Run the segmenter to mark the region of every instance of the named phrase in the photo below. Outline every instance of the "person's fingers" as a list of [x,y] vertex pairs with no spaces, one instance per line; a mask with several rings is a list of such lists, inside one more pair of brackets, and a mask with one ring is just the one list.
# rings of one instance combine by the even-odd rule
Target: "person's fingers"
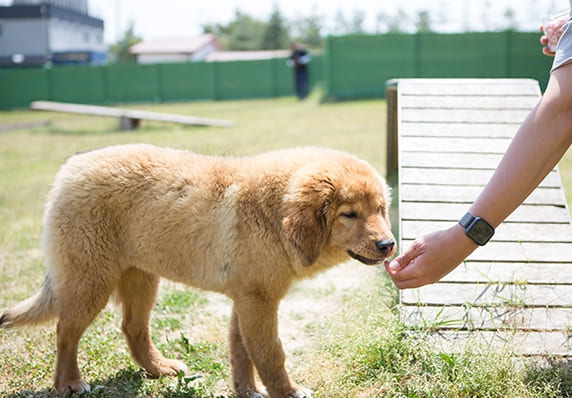
[[395,281],[394,279],[394,283],[397,288],[401,290],[406,289],[417,288],[422,286],[425,284],[415,277],[411,279]]
[[386,261],[384,264],[387,272],[391,274],[393,274],[406,266],[409,262],[405,260],[405,258],[403,254],[397,257],[396,257],[390,261]]
[[418,256],[423,253],[423,244],[420,240],[416,240],[402,253],[390,262],[385,264],[386,269],[390,274],[394,274],[398,272],[404,268],[410,263]]

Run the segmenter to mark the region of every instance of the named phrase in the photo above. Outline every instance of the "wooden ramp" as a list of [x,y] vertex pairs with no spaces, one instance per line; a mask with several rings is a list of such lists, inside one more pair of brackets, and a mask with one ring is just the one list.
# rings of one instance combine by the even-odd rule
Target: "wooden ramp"
[[111,107],[46,101],[35,101],[30,104],[30,109],[37,110],[63,112],[83,114],[97,116],[118,117],[121,130],[131,130],[140,126],[141,120],[149,120],[201,126],[232,127],[232,121],[216,119],[203,118],[192,116],[162,113],[139,110],[126,109]]
[[[401,291],[400,303],[402,319],[407,325],[429,329],[438,347],[460,349],[472,338],[500,347],[506,345],[522,355],[572,357],[572,226],[558,170],[556,168],[518,209],[498,228],[490,244],[476,250],[466,261],[439,283],[421,288]],[[449,226],[463,215],[485,185],[524,118],[539,100],[541,93],[537,82],[529,79],[405,79],[387,82],[388,113],[388,179],[396,183],[400,248],[404,250],[417,236]]]

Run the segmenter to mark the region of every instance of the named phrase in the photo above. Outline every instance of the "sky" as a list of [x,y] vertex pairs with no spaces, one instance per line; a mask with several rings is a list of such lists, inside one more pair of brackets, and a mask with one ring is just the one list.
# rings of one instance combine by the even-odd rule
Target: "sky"
[[[399,8],[403,9],[412,19],[420,11],[430,11],[433,29],[442,32],[476,31],[502,29],[508,27],[505,12],[509,7],[514,11],[518,29],[532,32],[540,26],[542,17],[568,7],[568,0],[407,0],[402,2],[379,0],[177,0],[89,0],[89,13],[105,21],[105,43],[115,43],[132,23],[136,34],[144,39],[172,37],[188,37],[201,34],[203,25],[214,23],[225,24],[233,20],[236,10],[262,20],[266,21],[276,6],[287,20],[291,20],[314,13],[322,16],[327,34],[334,30],[336,15],[341,11],[349,20],[357,9],[362,11],[365,17],[363,26],[368,32],[375,33],[377,25],[377,17],[381,12],[391,16],[396,15]],[[10,5],[13,0],[0,0],[0,5]],[[410,21],[409,26],[414,27]]]

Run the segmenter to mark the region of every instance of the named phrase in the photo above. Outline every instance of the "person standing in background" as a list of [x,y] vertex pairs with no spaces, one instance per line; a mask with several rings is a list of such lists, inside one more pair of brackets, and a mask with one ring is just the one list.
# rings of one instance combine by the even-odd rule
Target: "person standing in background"
[[311,60],[311,57],[308,52],[296,43],[292,43],[291,48],[292,52],[287,62],[288,66],[294,67],[294,79],[296,95],[297,95],[299,99],[303,99],[307,97],[309,90],[308,65]]

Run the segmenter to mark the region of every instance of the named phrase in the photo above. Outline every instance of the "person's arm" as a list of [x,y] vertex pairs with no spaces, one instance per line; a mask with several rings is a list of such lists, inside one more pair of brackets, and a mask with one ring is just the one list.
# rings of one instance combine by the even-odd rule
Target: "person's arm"
[[298,64],[306,64],[310,62],[311,61],[311,57],[310,54],[306,53],[300,57],[298,62],[300,63]]
[[[572,64],[566,64],[553,71],[543,97],[522,124],[489,182],[469,210],[472,215],[481,217],[496,227],[508,217],[529,195],[555,166],[572,143]],[[462,262],[477,246],[466,234],[460,225],[456,224],[447,229],[431,233],[414,241],[406,251],[385,266],[397,288],[413,288],[438,281]]]

